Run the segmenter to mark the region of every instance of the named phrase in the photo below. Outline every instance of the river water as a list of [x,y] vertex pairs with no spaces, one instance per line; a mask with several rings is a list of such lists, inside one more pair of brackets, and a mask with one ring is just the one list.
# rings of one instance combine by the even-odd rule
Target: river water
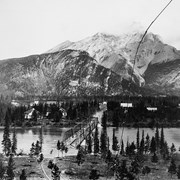
[[[58,155],[58,153],[56,149],[57,141],[63,139],[64,133],[67,129],[63,128],[64,129],[56,128],[57,127],[52,128],[42,127],[44,128],[37,127],[35,128],[28,128],[24,129],[20,128],[16,129],[17,135],[17,144],[18,152],[23,149],[23,152],[28,154],[30,151],[31,145],[34,141],[34,143],[38,140],[43,142],[42,145],[42,150],[45,157],[54,157]],[[170,147],[172,143],[174,143],[177,150],[179,150],[180,144],[180,128],[164,128],[164,131],[165,139]],[[136,141],[137,128],[124,128],[123,139],[125,146],[128,138],[129,142]],[[141,138],[142,131],[143,129],[145,133],[145,137],[146,137],[147,132],[151,138],[155,133],[155,128],[154,130],[149,128],[140,128],[140,136]],[[108,127],[107,129],[107,133],[109,137],[110,145],[111,149],[112,141],[113,127]],[[121,137],[122,133],[122,128],[117,128],[115,132],[119,142],[120,142]],[[70,148],[67,154],[65,155],[76,155],[78,151],[74,148]],[[97,112],[94,116],[98,117],[99,120],[102,116],[102,112]],[[3,136],[3,129],[0,129],[0,142],[2,142]],[[2,152],[2,144],[0,147],[0,152]],[[98,129],[101,129],[100,125]]]

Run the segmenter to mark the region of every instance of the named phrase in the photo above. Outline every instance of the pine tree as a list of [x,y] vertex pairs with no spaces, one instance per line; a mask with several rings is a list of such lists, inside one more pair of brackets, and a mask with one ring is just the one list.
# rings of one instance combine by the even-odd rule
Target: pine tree
[[4,177],[4,176],[6,169],[0,157],[0,179],[3,179]]
[[8,156],[9,156],[11,151],[11,147],[10,132],[10,128],[9,130],[10,122],[10,113],[9,115],[7,110],[5,118],[5,123],[3,137],[2,143],[3,147],[3,151],[7,157]]
[[88,145],[88,153],[91,154],[92,152],[92,141],[91,134],[89,132],[88,141],[87,139]]
[[105,129],[106,129],[107,125],[107,115],[105,111],[104,110],[101,122],[102,127]]
[[95,180],[99,179],[99,176],[101,175],[99,175],[97,170],[96,169],[92,169],[89,176],[89,179]]
[[180,165],[178,165],[177,172],[177,176],[179,180],[180,178]]
[[100,143],[101,141],[100,146],[100,148],[102,156],[104,156],[104,158],[107,152],[108,147],[106,146],[108,146],[107,143],[107,133],[105,129],[103,128],[101,132]]
[[157,163],[158,162],[158,158],[155,152],[154,153],[151,160],[153,163]]
[[129,154],[130,156],[135,155],[135,151],[136,147],[133,141],[129,147]]
[[99,152],[99,138],[98,131],[98,127],[96,126],[94,140],[94,154],[100,153]]
[[84,161],[85,157],[85,155],[82,148],[80,147],[79,149],[76,157],[78,165],[80,166],[80,163],[81,165]]
[[125,151],[127,156],[129,156],[129,152],[130,154],[129,150],[130,144],[129,146],[129,141],[127,140]]
[[116,136],[115,135],[115,129],[113,129],[113,133],[112,146],[112,150],[117,151],[118,151],[118,141]]
[[140,136],[139,131],[139,126],[137,130],[136,145],[137,151],[138,153],[139,151],[139,143],[140,139],[139,141]]
[[176,165],[174,159],[172,157],[170,165],[168,169],[168,171],[171,175],[171,178],[174,173],[175,175],[177,171],[176,170]]
[[123,180],[123,179],[127,178],[128,174],[128,168],[127,170],[126,160],[123,160],[122,163],[117,166],[116,171],[116,179],[121,180],[122,179]]
[[34,154],[38,156],[41,151],[41,147],[39,141],[37,141],[35,147],[35,153]]
[[163,150],[162,148],[161,153],[163,157],[163,159],[168,160],[169,160],[170,156],[169,155],[170,151],[169,153],[169,148],[167,142],[165,141],[163,146]]
[[124,144],[123,139],[121,143],[121,147],[120,154],[123,155],[124,153]]
[[29,156],[32,157],[34,156],[35,152],[35,148],[34,141],[31,146],[30,152]]
[[159,140],[160,142],[159,133],[159,129],[157,124],[156,129],[155,135],[156,147],[158,151],[159,149],[160,143]]
[[40,163],[43,161],[44,157],[42,153],[41,153],[39,158],[38,161]]
[[27,177],[25,169],[23,169],[20,176],[20,180],[27,180]]
[[165,141],[164,138],[164,130],[162,126],[161,131],[160,144],[160,151],[163,151]]
[[156,151],[156,143],[154,135],[151,140],[150,149],[151,153],[155,153]]
[[106,158],[106,162],[111,162],[112,158],[112,154],[110,150],[108,150]]
[[17,147],[17,143],[16,130],[14,126],[13,134],[12,145],[11,149],[13,154],[16,154]]
[[142,138],[140,144],[140,153],[143,154],[144,152],[145,147],[144,138],[144,129],[142,132]]
[[53,169],[52,167],[51,173],[53,180],[55,180],[59,179],[59,177],[61,172],[56,164],[54,164]]
[[145,144],[145,150],[144,148],[145,152],[146,154],[149,150],[150,146],[150,138],[148,134],[147,133]]
[[59,140],[58,140],[57,144],[58,156],[59,158],[59,152],[61,148],[61,144]]
[[142,172],[143,175],[147,174],[148,175],[151,171],[151,170],[148,166],[144,166],[146,167],[143,167]]
[[176,149],[174,143],[172,143],[172,145],[170,149],[172,154],[173,153],[177,150]]
[[8,180],[13,180],[15,176],[14,172],[15,166],[12,154],[11,154],[9,158],[7,169],[7,172]]
[[139,174],[140,172],[140,165],[138,161],[136,160],[138,159],[136,159],[132,161],[131,164],[130,170],[132,173]]
[[43,127],[41,125],[41,128],[39,130],[39,141],[41,149],[42,152],[43,139]]

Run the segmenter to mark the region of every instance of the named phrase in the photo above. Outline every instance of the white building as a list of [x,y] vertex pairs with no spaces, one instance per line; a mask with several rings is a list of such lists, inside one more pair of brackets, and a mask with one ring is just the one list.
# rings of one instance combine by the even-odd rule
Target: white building
[[120,103],[120,106],[126,108],[132,108],[133,106],[133,104],[131,103]]

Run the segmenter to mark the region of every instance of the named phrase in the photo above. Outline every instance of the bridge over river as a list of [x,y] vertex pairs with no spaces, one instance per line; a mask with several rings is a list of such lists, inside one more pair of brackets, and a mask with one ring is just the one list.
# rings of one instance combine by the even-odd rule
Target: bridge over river
[[87,119],[86,119],[79,123],[77,125],[65,132],[64,137],[62,142],[63,142],[66,147],[71,148],[75,148],[83,142],[90,133],[95,129],[98,124],[98,117],[91,117]]

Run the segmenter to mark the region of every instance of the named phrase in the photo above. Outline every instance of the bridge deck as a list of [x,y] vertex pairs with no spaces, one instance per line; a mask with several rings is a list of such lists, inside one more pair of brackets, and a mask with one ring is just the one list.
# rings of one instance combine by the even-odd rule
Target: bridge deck
[[86,138],[88,135],[90,133],[95,129],[98,123],[98,118],[96,117],[91,117],[89,121],[85,120],[80,123],[66,132],[64,137],[63,144],[64,142],[65,146],[69,147],[70,146],[76,148],[77,146],[77,145],[81,144],[84,139],[86,139]]

